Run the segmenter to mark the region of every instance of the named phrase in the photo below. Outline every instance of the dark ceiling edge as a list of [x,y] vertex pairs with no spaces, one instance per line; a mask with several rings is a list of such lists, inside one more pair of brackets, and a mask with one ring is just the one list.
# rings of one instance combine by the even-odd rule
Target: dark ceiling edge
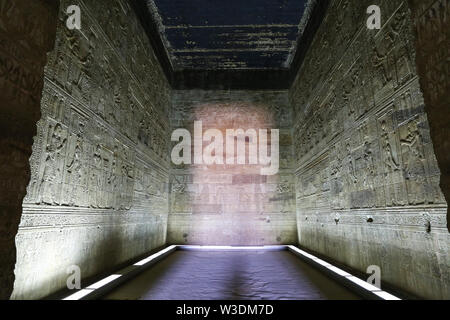
[[170,61],[164,45],[162,40],[160,34],[157,24],[152,16],[145,0],[127,0],[137,16],[145,32],[149,39],[150,43],[153,48],[155,55],[158,60],[169,83],[172,84],[172,77],[174,72]]
[[309,49],[313,41],[318,30],[326,16],[327,11],[330,4],[331,0],[317,0],[312,10],[311,16],[300,38],[297,42],[297,46],[295,55],[290,67],[289,84],[289,88],[291,87],[297,75]]
[[283,90],[290,89],[294,81],[306,55],[317,31],[326,15],[331,0],[317,0],[312,10],[311,16],[304,30],[297,43],[296,52],[291,65],[290,69],[267,69],[261,70],[257,69],[239,70],[190,70],[174,71],[163,42],[157,25],[148,8],[145,0],[128,0],[140,21],[147,35],[169,83],[174,90],[189,90],[193,89],[214,90]]

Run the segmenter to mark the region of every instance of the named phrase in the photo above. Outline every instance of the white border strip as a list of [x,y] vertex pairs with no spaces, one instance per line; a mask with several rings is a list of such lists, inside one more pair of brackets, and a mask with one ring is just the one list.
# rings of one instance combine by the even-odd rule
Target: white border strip
[[80,300],[94,293],[99,290],[104,289],[105,286],[109,285],[113,285],[119,279],[127,276],[131,276],[132,273],[136,272],[136,270],[140,268],[144,269],[160,258],[171,253],[176,250],[178,246],[172,245],[128,267],[123,269],[115,274],[113,274],[85,288],[80,290],[62,300]]
[[331,272],[338,276],[342,277],[346,280],[351,282],[355,285],[379,297],[384,300],[401,300],[401,299],[383,290],[348,273],[330,264],[325,261],[318,258],[294,246],[287,246],[288,249],[308,259],[309,259],[327,269]]
[[333,274],[341,278],[342,281],[351,282],[351,284],[376,296],[383,300],[401,300],[401,299],[368,283],[333,265],[292,245],[256,246],[207,246],[185,245],[172,245],[132,265],[93,284],[70,295],[62,300],[79,300],[85,298],[108,285],[112,285],[120,279],[122,280],[127,276],[131,277],[132,273],[144,271],[144,269],[165,256],[177,250],[195,250],[218,251],[250,251],[273,250],[288,250],[314,263],[322,268],[326,269]]
[[75,293],[63,299],[64,300],[73,300],[71,301],[79,300],[88,295],[92,293],[93,291],[94,290],[86,289],[81,289]]
[[286,250],[287,248],[288,247],[280,245],[276,246],[277,245],[271,246],[212,246],[190,245],[179,245],[178,244],[177,249],[182,250],[196,250],[219,251],[247,251],[270,250]]
[[164,255],[171,252],[176,250],[178,246],[172,245],[140,261],[134,264],[134,266],[142,266],[150,262],[155,260],[155,259]]

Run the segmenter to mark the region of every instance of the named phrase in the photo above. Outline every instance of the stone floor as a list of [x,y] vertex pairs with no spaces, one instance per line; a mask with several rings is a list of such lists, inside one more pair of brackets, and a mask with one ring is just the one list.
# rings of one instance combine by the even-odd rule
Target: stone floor
[[356,295],[339,285],[286,251],[177,251],[139,276],[119,288],[105,297],[105,299],[136,300],[236,300],[264,300],[268,299],[283,300],[323,300],[332,299],[349,300],[360,299]]

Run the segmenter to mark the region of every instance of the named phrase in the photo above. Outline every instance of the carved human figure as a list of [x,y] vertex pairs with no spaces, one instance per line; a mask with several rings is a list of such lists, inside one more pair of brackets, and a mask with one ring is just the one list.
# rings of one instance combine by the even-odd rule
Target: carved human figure
[[144,144],[144,145],[148,145],[147,141],[146,126],[146,121],[144,117],[140,122],[139,124],[138,137],[138,141]]
[[113,93],[112,102],[108,103],[106,106],[108,111],[107,112],[107,122],[115,126],[120,126],[120,116],[119,111],[121,100],[120,92],[118,86],[114,85],[113,89]]
[[389,69],[387,58],[386,54],[381,54],[378,49],[374,46],[373,48],[372,59],[372,64],[376,71],[377,70],[380,77],[381,77],[381,81],[382,87],[383,89],[391,80],[391,75]]
[[366,141],[364,145],[364,151],[363,158],[365,165],[365,170],[362,170],[366,173],[364,175],[364,179],[363,183],[365,188],[373,189],[374,188],[373,184],[373,180],[376,174],[375,171],[374,161],[372,147],[370,142]]
[[49,142],[46,147],[44,170],[41,183],[40,193],[42,198],[40,202],[51,205],[56,203],[56,196],[58,189],[58,183],[60,182],[62,173],[59,164],[62,158],[61,155],[66,145],[67,140],[63,137],[63,130],[61,125],[57,124],[54,128]]
[[106,117],[106,102],[104,96],[104,95],[100,89],[97,89],[96,94],[96,100],[97,102],[96,107],[97,113],[103,120],[107,120]]
[[70,163],[67,164],[67,171],[70,173],[76,173],[78,174],[78,178],[81,178],[81,170],[82,163],[81,165],[82,146],[81,147],[82,142],[79,140],[77,140],[73,156],[72,157]]
[[69,73],[69,69],[67,60],[67,56],[61,52],[57,51],[57,59],[56,57],[57,62],[54,64],[56,65],[55,69],[54,81],[60,86],[65,89],[70,89],[70,81],[68,77]]
[[67,165],[67,171],[70,178],[70,183],[73,188],[72,192],[70,192],[70,199],[69,204],[73,206],[77,204],[77,193],[78,189],[82,182],[83,174],[82,153],[83,155],[82,141],[79,139],[77,139],[74,151]]
[[424,188],[425,180],[425,157],[423,151],[422,137],[416,123],[412,121],[408,126],[408,132],[405,138],[401,140],[401,146],[405,149],[404,154],[406,154],[404,168],[404,175],[407,182],[408,190],[409,188],[410,204],[415,205],[425,203],[425,186]]
[[388,169],[389,173],[390,172],[398,171],[400,168],[399,162],[397,159],[397,155],[392,148],[389,137],[389,134],[387,130],[387,125],[385,120],[384,119],[381,125],[382,133],[382,141],[384,157],[384,163]]
[[113,158],[111,164],[110,170],[108,174],[109,195],[108,200],[109,198],[109,202],[108,206],[110,207],[112,206],[116,209],[118,207],[113,205],[115,204],[119,205],[118,201],[116,201],[115,196],[118,192],[120,192],[118,187],[119,187],[120,182],[118,178],[120,173],[119,170],[119,158],[118,147],[117,144],[114,148],[113,154]]
[[89,39],[83,36],[78,32],[64,28],[66,30],[65,34],[70,51],[76,59],[72,60],[70,64],[70,74],[67,75],[70,78],[69,87],[70,92],[78,97],[88,98],[87,95],[89,88],[88,82],[90,81],[90,77],[89,72],[92,60],[92,47]]
[[346,148],[347,155],[346,160],[347,173],[347,177],[346,177],[348,182],[347,185],[349,189],[348,191],[354,190],[353,189],[353,187],[357,184],[358,180],[357,176],[356,175],[355,162],[351,151],[351,147],[349,143],[347,143]]
[[410,110],[413,108],[413,104],[411,94],[409,91],[402,95],[401,96],[400,105],[400,109],[403,110]]
[[411,65],[409,49],[406,44],[402,44],[396,51],[396,58],[397,70],[399,86],[405,83],[412,75],[412,69]]
[[400,171],[400,164],[397,153],[392,147],[388,130],[386,120],[383,120],[381,124],[381,139],[383,156],[384,170],[385,181],[386,195],[386,201],[388,206],[395,206],[403,203],[402,197],[402,192],[399,188],[398,181],[398,177],[395,173]]
[[93,185],[90,187],[94,190],[90,190],[95,194],[95,196],[91,204],[93,207],[102,208],[102,191],[103,187],[102,178],[103,177],[102,172],[102,155],[101,146],[97,145],[96,149],[93,156],[93,174],[92,172]]

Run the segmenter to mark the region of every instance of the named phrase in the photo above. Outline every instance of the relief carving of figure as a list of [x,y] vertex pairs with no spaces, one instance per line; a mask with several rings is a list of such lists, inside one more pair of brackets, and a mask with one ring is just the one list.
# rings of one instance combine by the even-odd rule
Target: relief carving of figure
[[364,187],[371,189],[375,188],[374,187],[373,184],[373,180],[376,175],[374,161],[372,147],[370,142],[366,141],[364,145],[364,152],[363,159],[365,163],[365,168],[364,183]]
[[92,184],[93,182],[92,188],[94,188],[95,189],[91,191],[95,193],[96,197],[95,198],[91,204],[94,207],[100,208],[102,207],[101,202],[101,193],[103,189],[102,174],[102,163],[103,163],[101,146],[97,145],[96,149],[93,156],[93,167],[92,180],[93,178]]
[[57,124],[54,128],[52,135],[49,142],[46,147],[45,165],[42,179],[41,184],[41,192],[42,198],[41,200],[43,203],[51,205],[56,203],[56,196],[58,189],[58,184],[61,179],[62,173],[59,165],[60,157],[62,153],[65,148],[67,141],[63,135],[63,130],[61,125]]
[[92,46],[90,40],[82,34],[65,28],[66,30],[66,36],[69,48],[73,55],[75,56],[76,60],[71,61],[69,79],[70,77],[69,87],[70,85],[69,91],[79,97],[88,98],[87,93],[89,90],[89,84],[91,77],[89,73],[92,60]]
[[382,133],[382,139],[384,158],[384,162],[386,166],[389,170],[391,172],[398,171],[400,168],[399,162],[397,159],[397,155],[392,148],[389,137],[389,132],[388,134],[386,125],[387,127],[386,121],[383,121],[381,125]]
[[384,119],[381,124],[381,140],[383,156],[385,182],[386,194],[386,202],[388,206],[404,205],[404,194],[402,185],[399,182],[399,177],[397,173],[400,171],[400,163],[399,158],[397,152],[393,148],[390,141],[389,134],[386,121]]
[[[405,171],[407,179],[413,177],[417,175],[423,175],[424,171],[424,167],[423,162],[425,158],[423,151],[421,150],[422,146],[422,140],[421,135],[418,128],[413,122],[408,125],[408,133],[406,137],[401,140],[401,144],[409,149],[410,153],[410,157],[405,165]],[[417,164],[420,166],[415,168],[417,170],[414,170],[414,166]]]
[[72,178],[71,183],[75,185],[80,185],[82,180],[82,166],[83,168],[82,159],[82,155],[83,151],[82,146],[82,141],[78,139],[77,140],[74,152],[68,164],[67,165],[67,171],[70,175]]
[[347,173],[348,177],[347,178],[349,182],[349,184],[348,184],[351,189],[352,185],[351,183],[353,183],[355,185],[357,184],[358,180],[356,173],[355,162],[352,155],[350,144],[347,144],[346,148],[347,154],[346,163],[347,161]]
[[373,67],[377,70],[381,79],[382,88],[383,88],[392,80],[388,64],[387,55],[383,54],[380,54],[379,50],[375,47],[373,47],[372,62]]
[[73,206],[79,206],[84,205],[85,199],[81,197],[86,191],[86,186],[83,186],[83,182],[85,169],[83,162],[83,142],[78,136],[77,138],[73,152],[68,159],[66,166],[68,181],[71,190],[66,193],[68,197],[68,205]]
[[402,148],[407,149],[403,152],[406,154],[406,158],[404,170],[404,176],[407,181],[407,185],[409,188],[410,203],[414,205],[425,203],[425,192],[424,188],[425,180],[425,156],[423,150],[422,138],[416,123],[412,122],[408,126],[408,131],[407,136],[403,139],[401,141]]
[[117,144],[114,148],[112,164],[111,166],[109,182],[111,183],[112,191],[116,191],[118,186],[117,181],[119,166],[119,160],[118,147]]

